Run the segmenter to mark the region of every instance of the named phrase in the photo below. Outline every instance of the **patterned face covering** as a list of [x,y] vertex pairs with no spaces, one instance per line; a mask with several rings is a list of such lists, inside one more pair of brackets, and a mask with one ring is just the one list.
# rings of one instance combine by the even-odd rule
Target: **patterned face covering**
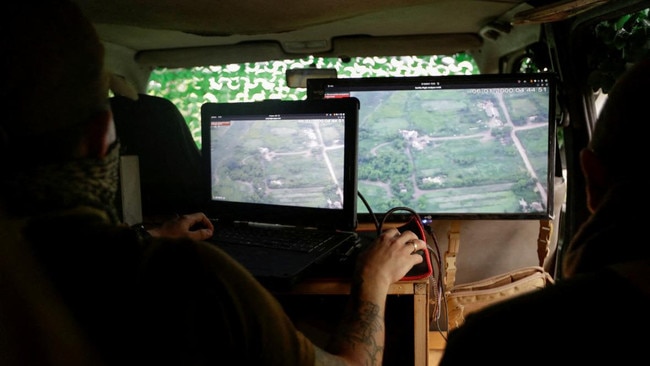
[[119,223],[115,203],[118,186],[119,155],[120,147],[119,142],[115,142],[111,147],[107,155],[102,159],[80,159],[63,163],[52,164],[38,167],[28,170],[4,182],[3,192],[8,192],[9,196],[5,197],[8,213],[17,216],[30,216],[85,206],[96,208],[105,212],[113,223]]

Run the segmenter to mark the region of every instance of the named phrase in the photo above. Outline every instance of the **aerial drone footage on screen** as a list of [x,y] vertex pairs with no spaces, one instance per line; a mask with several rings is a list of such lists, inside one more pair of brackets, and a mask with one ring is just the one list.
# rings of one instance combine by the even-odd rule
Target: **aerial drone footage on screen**
[[315,99],[322,98],[356,97],[360,100],[358,190],[368,203],[370,210],[360,198],[357,206],[361,221],[369,212],[384,213],[395,207],[408,207],[423,214],[441,218],[475,217],[501,219],[533,219],[551,217],[553,210],[552,206],[555,148],[554,106],[555,84],[553,74],[515,75],[463,75],[428,77],[398,77],[315,79],[308,81],[308,96]]

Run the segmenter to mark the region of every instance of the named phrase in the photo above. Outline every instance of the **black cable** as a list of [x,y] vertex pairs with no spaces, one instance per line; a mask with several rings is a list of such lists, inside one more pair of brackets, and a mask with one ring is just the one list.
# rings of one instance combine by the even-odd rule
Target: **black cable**
[[377,228],[377,233],[378,237],[381,234],[382,228],[388,217],[393,213],[397,211],[406,211],[412,214],[417,220],[418,226],[422,228],[422,221],[418,213],[412,209],[408,207],[401,206],[399,207],[395,207],[386,212]]
[[380,225],[377,218],[366,199],[365,198],[361,193],[360,191],[356,191],[359,197],[362,201],[367,209],[375,225],[376,230],[379,231],[380,227]]
[[[432,257],[435,257],[435,261],[432,261],[437,269],[438,277],[434,279],[435,286],[434,295],[436,299],[436,305],[434,311],[434,317],[439,330],[439,321],[442,314],[442,305],[444,304],[446,309],[446,297],[444,291],[443,274],[444,268],[438,240],[432,228],[428,225],[425,226],[427,232],[431,237],[435,250],[428,245]],[[432,273],[436,273],[435,269]]]

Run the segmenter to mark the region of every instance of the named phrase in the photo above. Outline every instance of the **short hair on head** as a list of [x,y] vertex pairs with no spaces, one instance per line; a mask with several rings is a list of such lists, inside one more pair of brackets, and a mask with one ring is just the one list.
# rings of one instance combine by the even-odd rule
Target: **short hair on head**
[[647,108],[650,101],[650,56],[632,65],[617,81],[609,93],[597,121],[590,141],[589,146],[597,155],[612,176],[624,176],[628,177],[644,170],[638,168],[638,159],[647,154],[647,146],[650,141],[648,135],[642,132],[650,120],[650,113]]
[[50,0],[37,2],[25,1],[15,3],[11,12],[0,25],[3,36],[1,46],[3,51],[2,64],[6,73],[3,78],[2,97],[3,109],[7,114],[0,122],[0,126],[10,148],[28,151],[38,150],[42,146],[30,142],[36,140],[47,141],[46,136],[83,126],[98,110],[107,108],[108,88],[108,76],[104,69],[104,48],[93,26],[76,4],[68,0]]

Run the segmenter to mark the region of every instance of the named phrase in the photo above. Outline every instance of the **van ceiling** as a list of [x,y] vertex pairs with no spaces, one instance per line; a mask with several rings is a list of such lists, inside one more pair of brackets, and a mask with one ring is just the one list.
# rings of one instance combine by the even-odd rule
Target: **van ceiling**
[[548,0],[328,0],[273,1],[266,0],[76,0],[88,17],[92,20],[104,42],[131,50],[137,55],[138,62],[145,65],[181,67],[203,65],[210,58],[213,64],[303,57],[307,55],[346,57],[429,54],[446,54],[479,49],[486,40],[493,40],[517,27],[524,28],[530,25],[511,25],[516,15],[534,8],[543,8],[550,4],[601,3],[605,0],[558,1]]

